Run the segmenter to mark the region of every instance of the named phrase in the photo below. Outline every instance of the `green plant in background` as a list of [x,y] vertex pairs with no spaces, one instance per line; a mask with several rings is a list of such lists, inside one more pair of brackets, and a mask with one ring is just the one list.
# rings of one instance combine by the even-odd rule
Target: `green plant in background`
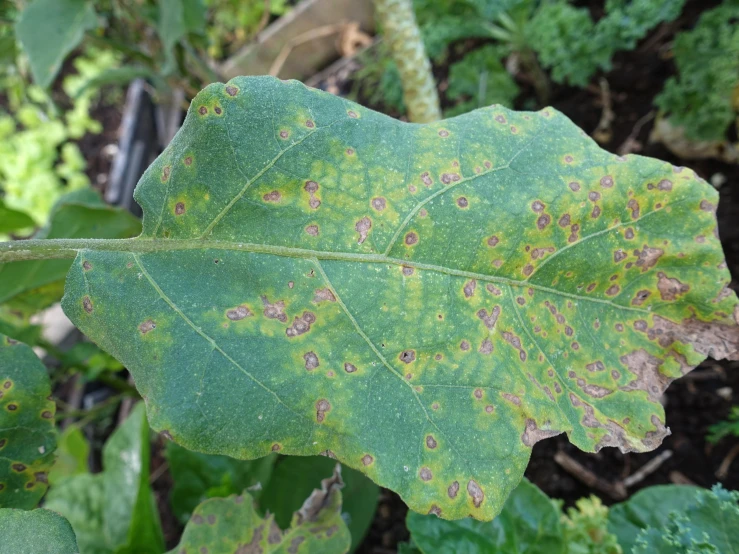
[[[739,338],[732,314],[737,303],[715,234],[716,191],[689,171],[647,158],[620,158],[602,151],[558,112],[518,113],[495,107],[430,125],[407,125],[337,97],[271,78],[241,78],[209,86],[195,98],[182,130],[144,176],[135,195],[144,210],[143,236],[124,240],[34,240],[0,245],[0,260],[11,265],[42,257],[77,257],[68,276],[63,309],[78,327],[128,368],[148,406],[151,426],[187,448],[251,460],[272,453],[307,455],[327,452],[399,493],[414,510],[450,518],[493,519],[521,477],[535,441],[566,431],[578,447],[591,451],[610,445],[633,451],[653,450],[667,432],[659,396],[669,382],[706,357],[736,357]],[[260,119],[252,114],[274,98],[273,117]],[[659,383],[645,377],[659,371]],[[603,343],[619,345],[604,352]]]
[[739,3],[735,0],[726,0],[719,6],[703,13],[694,29],[677,34],[673,48],[678,75],[667,80],[664,89],[654,101],[673,126],[684,128],[685,135],[691,140],[725,141],[728,128],[739,121],[739,27]]
[[287,10],[286,0],[271,0],[267,2],[244,2],[240,0],[204,0],[210,12],[209,22],[206,31],[209,40],[208,53],[214,59],[221,59],[227,55],[234,52],[254,36],[267,22],[270,15],[277,16],[283,15]]
[[685,0],[668,0],[657,2],[650,0],[607,0],[605,14],[597,23],[592,21],[588,9],[575,7],[567,0],[543,1],[533,16],[527,30],[531,46],[536,52],[542,65],[549,69],[553,80],[579,86],[585,86],[597,69],[610,70],[612,57],[616,52],[633,49],[649,30],[661,23],[673,21],[681,12]]
[[622,550],[618,543],[616,536],[608,531],[608,508],[602,504],[599,498],[593,496],[577,500],[575,508],[568,508],[566,514],[562,514],[562,533],[565,550],[568,554],[621,554]]
[[[75,59],[73,64],[77,72],[65,78],[62,86],[72,103],[70,109],[63,112],[54,104],[49,94],[36,85],[26,86],[20,74],[4,83],[10,99],[9,113],[0,113],[0,188],[5,206],[29,214],[37,225],[44,225],[52,208],[63,193],[89,187],[85,161],[75,141],[90,133],[100,133],[103,126],[90,115],[93,104],[99,96],[99,90],[90,88],[78,93],[82,83],[116,66],[119,60],[114,53],[92,49]],[[33,229],[32,225],[25,228],[28,232]],[[15,231],[25,230],[18,227]]]
[[734,406],[726,420],[712,425],[709,429],[709,433],[707,437],[708,442],[715,444],[725,437],[730,436],[739,437],[739,406]]
[[501,104],[505,106],[511,106],[519,91],[518,87],[501,63],[500,48],[492,45],[488,45],[468,53],[461,61],[454,64],[450,67],[449,86],[446,91],[447,98],[456,102],[456,106],[444,112],[446,117],[452,117],[479,108],[494,104]]

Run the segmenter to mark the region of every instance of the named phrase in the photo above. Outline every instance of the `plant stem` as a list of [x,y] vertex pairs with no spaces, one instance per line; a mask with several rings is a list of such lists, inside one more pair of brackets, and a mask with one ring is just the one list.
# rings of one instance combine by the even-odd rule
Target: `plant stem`
[[438,94],[431,70],[431,66],[416,22],[411,0],[375,0],[375,7],[377,18],[382,25],[384,38],[389,45],[392,57],[399,69],[404,96],[404,101],[407,107],[410,121],[417,123],[433,122],[441,119]]

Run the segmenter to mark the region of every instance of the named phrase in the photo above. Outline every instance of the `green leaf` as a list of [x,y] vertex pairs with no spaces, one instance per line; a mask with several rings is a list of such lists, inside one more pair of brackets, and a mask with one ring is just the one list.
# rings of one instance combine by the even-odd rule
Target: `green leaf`
[[89,472],[88,471],[88,459],[90,452],[90,446],[81,429],[75,425],[71,425],[63,431],[59,437],[55,463],[49,474],[49,480],[51,484],[55,486],[65,478]]
[[73,530],[68,521],[63,517],[49,510],[41,509],[30,511],[2,508],[0,512],[0,529],[2,529],[2,551],[14,554],[73,554],[78,552],[77,544]]
[[54,461],[57,434],[54,424],[55,404],[51,399],[50,381],[46,369],[29,346],[0,335],[0,507],[30,509],[35,507],[48,488],[48,473]]
[[[48,225],[37,234],[35,238],[120,238],[134,236],[140,232],[141,226],[139,220],[125,210],[109,206],[103,202],[98,193],[90,189],[82,189],[63,196],[53,208]],[[0,304],[15,300],[23,303],[27,300],[31,302],[33,310],[40,310],[59,300],[61,296],[63,280],[71,265],[68,260],[36,260],[7,264],[0,264]],[[22,242],[18,241],[18,247],[22,246]]]
[[306,553],[339,554],[348,552],[350,544],[349,532],[341,516],[341,476],[338,465],[333,476],[322,481],[320,490],[315,490],[293,516],[289,528],[282,532],[271,515],[263,519],[257,513],[249,494],[207,500],[198,506],[186,527],[179,545],[169,553],[176,554],[182,552],[207,552],[211,554],[230,554],[234,552],[287,553],[302,552]]
[[92,2],[84,0],[33,0],[23,11],[16,25],[16,35],[28,57],[33,77],[37,84],[45,88],[51,85],[66,56],[80,44],[86,31],[97,26],[97,19]]
[[80,251],[70,271],[62,307],[78,328],[130,369],[147,404],[151,426],[189,449],[251,460],[274,452],[311,456],[330,449],[337,459],[399,493],[414,511],[491,520],[520,480],[536,441],[565,431],[576,446],[590,452],[609,445],[636,452],[653,450],[668,432],[659,398],[667,385],[707,357],[739,357],[739,329],[733,317],[737,304],[716,232],[716,191],[692,172],[650,158],[609,155],[554,109],[522,114],[494,106],[431,125],[408,125],[298,83],[257,76],[209,86],[196,96],[181,131],[143,176],[135,195],[144,210],[143,236],[129,241],[73,242]]
[[95,475],[83,474],[67,478],[51,489],[44,506],[56,511],[68,518],[76,532],[82,554],[92,553],[131,552],[158,554],[164,550],[164,541],[152,491],[149,485],[149,465],[150,455],[149,430],[143,404],[139,403],[121,426],[117,428],[103,448],[103,473]]
[[488,45],[467,54],[462,60],[450,66],[449,83],[446,93],[448,98],[465,100],[446,111],[446,115],[451,116],[461,114],[477,108],[497,103],[508,106],[512,104],[519,91],[518,87],[501,63],[502,54],[499,48],[492,45]]
[[[656,553],[661,554],[735,554],[739,552],[739,491],[727,491],[717,484],[710,490],[672,485],[646,488],[627,501],[612,508],[610,522],[612,530],[617,534],[625,552],[636,554]],[[676,502],[668,505],[669,500]]]
[[[330,476],[336,464],[335,460],[325,456],[312,456],[310,457],[282,457],[277,464],[258,501],[260,511],[274,514],[276,523],[283,529],[290,524],[292,513],[299,509],[304,500],[320,482],[322,478]],[[371,524],[375,513],[379,496],[379,488],[358,471],[345,467],[341,471],[345,485],[342,491],[343,500],[342,513],[350,531],[352,543],[350,551],[354,551],[359,546]]]
[[174,71],[176,62],[174,56],[174,46],[189,33],[203,32],[206,20],[206,10],[202,0],[159,0],[159,13],[158,32],[164,48],[165,57],[167,61],[163,71],[164,75]]
[[588,498],[581,498],[576,503],[576,507],[570,507],[562,518],[563,539],[567,549],[567,554],[622,554],[622,550],[618,543],[617,537],[608,531],[608,519],[609,509],[603,505],[600,499],[594,495]]
[[169,463],[169,470],[174,482],[170,498],[170,502],[174,515],[184,524],[189,520],[194,509],[207,498],[224,497],[241,492],[261,484],[261,490],[251,490],[251,495],[258,501],[264,486],[269,480],[276,457],[272,455],[252,461],[237,460],[226,456],[211,455],[190,451],[172,442],[168,442],[166,448],[166,457]]
[[24,213],[7,207],[4,202],[0,198],[0,234],[7,234],[15,231],[32,228],[36,225],[31,217]]
[[509,497],[500,514],[492,522],[483,522],[470,518],[453,521],[446,521],[433,515],[423,515],[409,511],[406,522],[413,541],[420,551],[426,554],[474,554],[480,552],[514,554],[556,554],[565,552],[560,519],[560,509],[537,487],[524,478]]
[[45,507],[62,515],[68,520],[74,530],[81,554],[110,554],[115,551],[114,545],[110,544],[105,534],[103,518],[104,502],[103,483],[104,475],[86,473],[71,477],[53,485],[49,491],[45,501]]

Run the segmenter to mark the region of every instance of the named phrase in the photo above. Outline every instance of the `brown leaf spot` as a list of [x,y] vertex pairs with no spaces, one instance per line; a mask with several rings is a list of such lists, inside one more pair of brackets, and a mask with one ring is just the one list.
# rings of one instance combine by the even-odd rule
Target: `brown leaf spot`
[[629,227],[630,228],[627,228],[624,235],[627,240],[630,240],[634,238],[635,234],[633,229]]
[[659,367],[663,364],[663,360],[652,355],[643,349],[637,349],[626,355],[620,357],[621,363],[637,377],[626,385],[620,388],[625,391],[640,390],[646,391],[651,401],[658,402],[659,398],[673,379],[666,376],[659,371]]
[[638,202],[633,198],[632,197],[627,204],[627,208],[631,210],[631,215],[632,219],[638,219],[640,214],[640,208]]
[[671,191],[672,189],[672,182],[666,179],[664,179],[659,182],[657,186],[658,190],[665,191]]
[[664,272],[658,272],[658,282],[657,287],[660,293],[661,299],[667,301],[673,301],[677,299],[677,297],[687,292],[690,287],[677,279],[668,277]]
[[505,117],[502,115],[497,115],[495,118],[496,121],[502,124],[504,124],[507,122]]
[[488,246],[493,247],[494,247],[500,242],[498,237],[496,236],[492,236],[488,238],[487,241]]
[[319,232],[319,228],[317,224],[312,224],[305,227],[305,232],[310,235],[313,236],[318,236]]
[[228,95],[232,97],[236,96],[239,90],[238,88],[232,85],[228,85],[230,86],[226,86],[225,90]]
[[565,163],[571,164],[574,160],[573,156],[569,155],[566,155],[564,158]]
[[486,355],[491,354],[493,350],[493,346],[492,342],[490,338],[486,338],[482,343],[479,349],[479,353]]
[[437,446],[437,442],[432,435],[427,435],[426,438],[426,443],[427,447],[431,449],[435,449]]
[[457,199],[457,204],[460,208],[464,208],[463,209],[468,207],[469,203],[467,198],[462,196]]
[[14,471],[19,473],[24,471],[26,470],[26,466],[24,464],[20,463],[15,463],[11,465],[11,467]]
[[588,193],[588,196],[589,200],[593,202],[597,202],[601,197],[600,193],[596,191],[592,191]]
[[607,289],[605,293],[609,296],[614,296],[619,293],[620,289],[620,287],[619,286],[614,284]]
[[458,481],[454,481],[450,486],[449,484],[448,490],[447,490],[449,498],[453,499],[457,496],[460,486]]
[[83,269],[86,271],[88,271],[92,269],[92,266],[90,262],[86,260],[85,260],[82,265]]
[[330,289],[326,287],[326,288],[317,289],[314,294],[313,303],[319,303],[327,301],[332,302],[336,302],[336,297]]
[[93,312],[93,304],[89,296],[84,296],[82,300],[83,307],[85,311],[89,314]]
[[478,318],[482,320],[486,327],[491,330],[495,328],[496,323],[502,309],[498,306],[494,306],[489,315],[487,310],[483,308],[478,310],[476,314]]
[[469,351],[470,349],[470,343],[466,340],[462,340],[460,344],[460,349],[463,351]]
[[541,201],[537,200],[535,200],[531,205],[531,209],[536,213],[540,213],[544,210],[545,206]]
[[614,252],[614,261],[615,263],[619,263],[624,260],[627,256],[626,252],[621,249],[619,249]]
[[373,456],[369,455],[370,454],[365,454],[362,458],[362,462],[364,466],[368,466],[373,463],[374,459]]
[[445,138],[449,136],[449,132],[445,129],[442,129],[438,131],[438,135],[443,138]]
[[289,136],[289,131],[285,130],[281,130],[279,133],[280,138],[284,140],[288,138]]
[[142,334],[146,334],[156,328],[156,324],[153,320],[149,319],[139,324],[138,328],[141,333]]
[[414,232],[410,232],[405,235],[405,237],[404,241],[406,245],[411,246],[412,246],[418,243],[418,235]]
[[507,401],[512,403],[517,406],[521,406],[521,399],[516,395],[509,393],[504,392],[500,395]]
[[305,126],[309,128],[313,128],[315,127],[315,123],[311,120],[309,119],[305,121]]
[[348,116],[352,118],[358,118],[358,114],[352,110],[348,110],[347,113]]
[[263,195],[263,200],[266,202],[279,202],[281,199],[281,195],[278,191],[274,190],[270,192]]
[[634,263],[641,268],[643,273],[656,265],[659,259],[664,253],[664,251],[658,248],[654,248],[650,247],[645,244],[641,251],[637,250],[634,251],[634,255],[638,256],[638,260]]
[[226,312],[226,317],[230,320],[234,321],[238,321],[244,319],[244,318],[253,316],[253,314],[249,308],[243,305],[238,306],[238,307],[231,309]]
[[647,298],[651,295],[650,291],[646,289],[642,289],[637,292],[635,297],[632,300],[631,304],[637,306],[641,306]]
[[431,480],[433,476],[431,470],[427,467],[422,467],[419,472],[419,475],[422,480],[427,482]]
[[562,433],[562,431],[550,430],[546,430],[538,428],[537,423],[532,419],[530,418],[526,420],[525,430],[521,436],[522,443],[531,449],[538,441],[555,436]]
[[473,480],[469,480],[467,485],[467,489],[468,493],[472,499],[475,507],[478,508],[480,507],[484,499],[484,494],[480,486]]
[[362,244],[366,240],[368,233],[372,226],[372,222],[369,218],[365,216],[358,221],[355,225],[355,230],[359,233],[359,237],[358,244]]
[[404,350],[399,356],[400,361],[405,362],[403,363],[409,364],[416,360],[416,354],[414,350],[410,349],[408,350]]
[[215,106],[214,108],[214,112],[218,115],[220,115],[222,114],[222,110],[220,106]]
[[558,225],[563,228],[564,228],[570,225],[571,221],[571,219],[570,215],[566,213],[566,214],[562,215],[558,222]]
[[599,360],[596,361],[586,365],[586,369],[591,372],[595,372],[605,370],[605,366],[603,362]]
[[469,298],[473,296],[476,288],[476,280],[473,279],[468,282],[464,285],[463,291],[466,298]]
[[428,171],[427,172],[423,172],[421,175],[422,182],[428,187],[432,185],[433,181]]
[[594,206],[592,211],[591,214],[591,218],[596,219],[594,218],[598,218],[601,214],[601,209],[598,205]]
[[601,186],[605,188],[610,188],[614,185],[614,181],[612,176],[608,175],[601,178],[600,181]]
[[570,182],[568,185],[570,189],[574,192],[576,192],[580,190],[580,184],[576,182]]
[[383,211],[386,207],[386,199],[382,197],[376,197],[372,199],[371,204],[374,209],[378,211]]
[[326,413],[331,410],[331,406],[327,399],[319,399],[316,403],[316,419],[318,423],[322,423],[324,421]]
[[207,111],[207,107],[203,105],[201,105],[198,109],[198,113],[202,116],[206,115],[208,110]]
[[309,371],[313,370],[320,365],[319,360],[316,354],[312,351],[304,353],[303,358],[305,362],[305,369]]
[[261,298],[264,308],[263,315],[270,319],[277,319],[283,323],[287,322],[287,316],[284,311],[285,306],[285,302],[281,300],[274,303],[269,302],[268,298],[264,294]]
[[549,214],[541,214],[537,220],[537,229],[542,230],[548,226],[551,221],[551,218]]
[[408,276],[409,276],[413,275],[414,271],[414,268],[408,266],[404,266],[403,265],[402,270],[403,275]]
[[313,193],[318,192],[316,191],[320,188],[319,187],[318,183],[312,180],[307,180],[304,186],[304,190],[312,194]]
[[286,329],[286,335],[290,338],[301,335],[310,331],[311,325],[316,319],[314,313],[305,311],[300,317],[296,317],[290,327]]
[[481,400],[483,396],[483,392],[482,389],[478,388],[475,388],[473,392],[474,397],[479,400],[480,398]]

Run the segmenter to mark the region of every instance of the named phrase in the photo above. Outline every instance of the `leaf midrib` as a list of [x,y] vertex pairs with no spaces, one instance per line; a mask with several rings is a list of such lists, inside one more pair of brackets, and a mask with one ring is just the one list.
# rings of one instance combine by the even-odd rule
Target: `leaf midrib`
[[[652,314],[651,310],[618,304],[606,299],[582,296],[522,280],[513,279],[387,256],[383,254],[372,254],[324,251],[274,245],[239,242],[194,239],[180,240],[169,240],[142,238],[128,239],[54,239],[38,241],[38,246],[42,245],[50,250],[127,252],[137,254],[189,250],[225,250],[272,255],[284,257],[363,263],[374,263],[387,264],[435,272],[443,274],[522,288],[528,288],[572,299],[604,304],[621,310]],[[37,241],[20,241],[27,243],[37,243]]]

